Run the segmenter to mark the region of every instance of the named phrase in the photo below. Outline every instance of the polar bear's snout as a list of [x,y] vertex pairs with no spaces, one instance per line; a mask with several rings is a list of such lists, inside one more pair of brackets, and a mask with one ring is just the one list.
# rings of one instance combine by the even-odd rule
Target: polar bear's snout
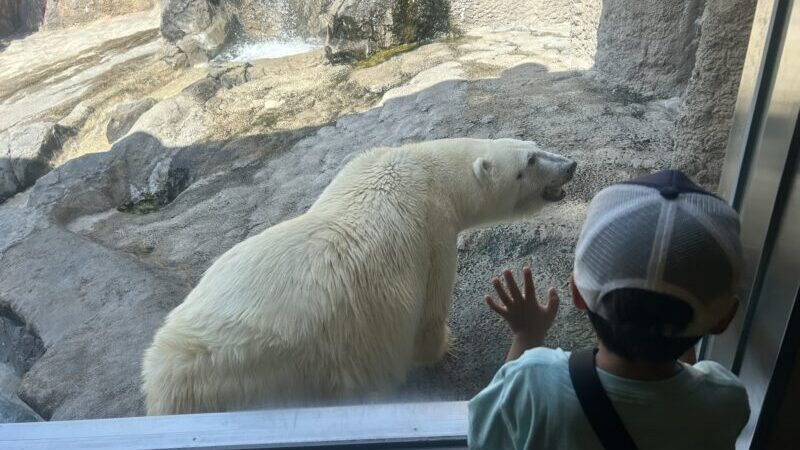
[[545,187],[542,193],[542,198],[547,201],[559,201],[565,197],[564,185],[571,181],[574,176],[577,166],[577,162],[565,157],[552,153],[541,151],[536,152],[536,162],[540,167],[540,172],[546,179]]

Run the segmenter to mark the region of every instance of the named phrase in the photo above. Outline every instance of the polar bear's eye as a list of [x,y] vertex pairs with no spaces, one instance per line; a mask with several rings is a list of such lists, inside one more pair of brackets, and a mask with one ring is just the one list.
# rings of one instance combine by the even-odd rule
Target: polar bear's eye
[[523,177],[523,173],[521,170],[518,174],[517,179],[521,179]]

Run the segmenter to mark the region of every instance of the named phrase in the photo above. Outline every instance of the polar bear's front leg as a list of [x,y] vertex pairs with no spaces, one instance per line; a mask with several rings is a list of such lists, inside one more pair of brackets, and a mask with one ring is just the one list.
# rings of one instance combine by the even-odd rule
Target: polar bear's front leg
[[441,246],[431,249],[431,263],[426,291],[426,297],[420,324],[417,333],[415,343],[415,363],[423,365],[430,365],[440,360],[449,349],[453,340],[447,319],[452,301],[452,294],[456,270],[457,257],[455,243],[447,248]]

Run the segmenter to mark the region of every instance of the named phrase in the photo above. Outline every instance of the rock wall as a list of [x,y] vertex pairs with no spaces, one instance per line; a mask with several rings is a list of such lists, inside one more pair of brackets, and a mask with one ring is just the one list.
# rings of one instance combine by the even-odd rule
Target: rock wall
[[334,3],[328,0],[241,0],[241,6],[236,6],[238,23],[240,27],[238,31],[246,38],[274,37],[278,36],[291,37],[317,37],[322,38],[325,27],[325,18],[323,14],[327,4]]
[[18,23],[18,4],[16,0],[0,0],[0,36],[4,36],[12,34],[16,32]]
[[719,179],[752,23],[756,0],[692,0],[683,2],[604,0],[597,36],[596,74],[613,88],[619,89],[635,97],[671,99],[680,106],[673,135],[674,142],[673,167],[683,170],[709,188],[714,188]]
[[539,28],[554,25],[561,25],[570,23],[576,1],[570,0],[451,0],[451,8],[454,22],[461,28],[465,29],[484,28],[498,29],[505,28],[526,28],[530,27]]
[[148,10],[153,8],[161,2],[157,0],[47,0],[44,18],[44,24],[45,28],[67,27],[90,22],[101,18],[118,16],[126,14]]
[[608,83],[647,97],[668,98],[682,94],[691,76],[700,32],[699,20],[703,12],[703,0],[674,1],[652,0],[641,0],[633,2],[624,0],[604,0],[597,36],[597,50],[595,66]]
[[594,64],[597,47],[597,36],[602,7],[603,0],[573,0],[570,23],[570,54],[569,61],[575,68],[582,69],[586,69],[591,68]]
[[702,17],[700,38],[691,79],[683,96],[681,111],[674,130],[675,153],[674,166],[686,172],[708,187],[714,188],[719,181],[745,57],[754,15],[756,0],[707,0],[705,11]]
[[464,31],[487,29],[491,30],[520,29],[527,29],[539,31],[548,31],[569,36],[569,52],[566,56],[566,62],[578,69],[588,69],[594,65],[597,42],[597,33],[603,0],[455,0],[451,0],[451,18],[456,29]]
[[37,30],[42,20],[45,9],[45,0],[0,0],[0,37],[11,35],[17,33],[25,33]]

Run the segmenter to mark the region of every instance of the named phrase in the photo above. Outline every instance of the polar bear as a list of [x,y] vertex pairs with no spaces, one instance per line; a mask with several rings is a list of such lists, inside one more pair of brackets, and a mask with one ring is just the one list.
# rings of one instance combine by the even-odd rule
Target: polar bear
[[577,164],[569,159],[540,150],[534,143],[511,139],[489,140],[459,138],[432,141],[373,150],[352,160],[344,167],[306,213],[276,225],[241,242],[218,258],[183,302],[169,314],[143,359],[143,390],[149,415],[223,411],[256,407],[330,403],[359,397],[399,385],[414,365],[427,365],[444,357],[451,339],[447,321],[456,271],[458,233],[473,226],[523,217],[564,196],[562,186],[572,178]]

